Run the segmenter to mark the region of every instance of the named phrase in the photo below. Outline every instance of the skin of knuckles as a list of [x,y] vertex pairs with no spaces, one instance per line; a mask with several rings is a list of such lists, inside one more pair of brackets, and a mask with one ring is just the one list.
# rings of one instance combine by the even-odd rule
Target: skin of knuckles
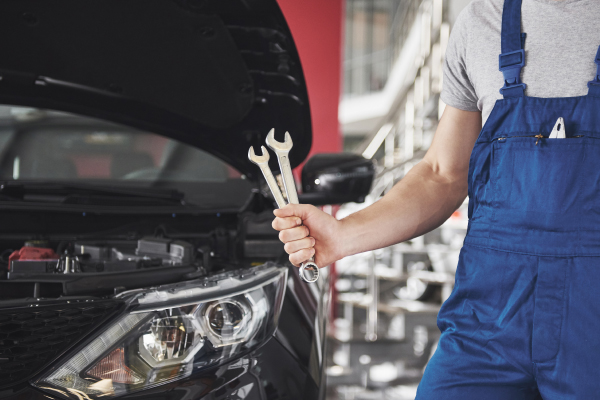
[[293,229],[295,228],[291,228],[286,230],[282,230],[279,234],[279,238],[282,242],[286,243],[291,242],[296,240],[300,240],[308,236],[309,236],[309,231],[307,227],[304,227],[305,234],[300,237],[294,238],[294,236],[288,238],[288,235],[294,235],[294,232],[288,232]]
[[[304,261],[309,259],[310,257],[314,256],[314,252],[312,252],[308,249],[304,249],[294,253],[289,258],[290,262],[296,267],[300,267],[300,266]],[[297,262],[292,260],[294,259],[295,261],[295,257],[293,258],[292,256],[297,254],[295,253],[300,253],[303,252],[308,252],[302,256],[297,258],[303,260]]]
[[285,251],[290,255],[302,250],[306,249],[310,249],[314,247],[316,241],[312,238],[307,241],[304,239],[308,239],[306,238],[302,239],[299,239],[303,241],[303,243],[306,242],[304,246],[297,248],[299,249],[292,250],[290,244],[291,242],[285,243],[284,248]]

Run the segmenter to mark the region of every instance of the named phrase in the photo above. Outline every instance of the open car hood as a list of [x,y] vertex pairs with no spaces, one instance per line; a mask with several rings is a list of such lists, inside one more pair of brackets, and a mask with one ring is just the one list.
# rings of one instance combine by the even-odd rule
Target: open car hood
[[[311,146],[312,134],[307,92],[299,58],[290,31],[275,0],[45,0],[5,0],[0,3],[0,34],[5,39],[0,42],[0,103],[69,111],[121,123],[176,139],[211,152],[251,177],[257,177],[258,169],[246,159],[249,146],[260,146],[271,128],[275,128],[277,138],[282,141],[285,130],[292,135],[294,147],[290,155],[292,165],[297,166],[305,159]],[[272,169],[277,169],[275,157],[271,157]]]

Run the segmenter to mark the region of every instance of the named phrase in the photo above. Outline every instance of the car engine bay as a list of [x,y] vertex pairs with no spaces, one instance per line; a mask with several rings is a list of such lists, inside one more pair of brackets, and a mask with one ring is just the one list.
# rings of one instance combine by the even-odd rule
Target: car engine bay
[[104,234],[95,239],[90,234],[74,235],[73,240],[55,240],[56,235],[27,239],[20,242],[13,240],[0,241],[0,301],[15,301],[34,298],[40,300],[56,299],[74,296],[112,297],[126,290],[143,288],[201,278],[217,273],[248,268],[276,259],[282,254],[284,248],[270,224],[271,212],[255,213],[246,212],[238,215],[223,216],[221,224],[208,231],[182,232],[176,224],[160,224],[153,227],[153,234],[147,234],[148,229],[139,229],[136,233],[129,232],[130,239],[117,232],[110,237]]

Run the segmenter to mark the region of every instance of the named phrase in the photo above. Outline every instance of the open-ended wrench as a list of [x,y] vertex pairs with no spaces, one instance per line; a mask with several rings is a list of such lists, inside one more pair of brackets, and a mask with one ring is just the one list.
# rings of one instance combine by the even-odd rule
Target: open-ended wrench
[[[259,166],[276,201],[278,208],[285,206],[286,202],[272,173],[268,166],[269,155],[264,146],[261,146],[262,154],[261,156],[257,156],[254,151],[253,147],[250,147],[248,157],[250,161]],[[302,264],[298,273],[303,281],[311,283],[316,281],[319,276],[319,270],[315,263],[313,257],[307,262]],[[294,193],[295,191],[295,185],[294,187]]]
[[275,179],[268,165],[269,160],[270,156],[268,152],[263,145],[261,147],[262,155],[257,157],[252,146],[249,149],[248,157],[250,161],[259,166],[272,193],[279,208],[285,207],[286,203]]
[[[285,138],[284,142],[279,142],[275,140],[274,133],[274,128],[268,134],[266,140],[267,146],[273,150],[277,156],[288,201],[291,204],[299,204],[298,197],[289,159],[289,153],[294,144],[288,131],[285,134]],[[301,278],[307,282],[316,282],[319,276],[319,269],[312,256],[309,260],[301,264],[299,272]]]
[[285,134],[285,142],[280,142],[276,141],[274,135],[274,129],[271,129],[266,138],[266,145],[273,150],[277,156],[284,185],[289,204],[299,204],[296,188],[289,159],[289,153],[294,144],[288,131]]

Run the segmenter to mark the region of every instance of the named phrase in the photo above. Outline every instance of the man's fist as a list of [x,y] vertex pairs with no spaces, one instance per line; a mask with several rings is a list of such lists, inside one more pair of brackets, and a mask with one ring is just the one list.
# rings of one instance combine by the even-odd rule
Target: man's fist
[[272,224],[273,228],[279,231],[279,238],[285,244],[284,248],[289,257],[291,263],[297,266],[314,256],[316,265],[322,268],[343,257],[340,234],[340,222],[330,215],[311,205],[289,204],[282,208],[274,210],[275,218]]

